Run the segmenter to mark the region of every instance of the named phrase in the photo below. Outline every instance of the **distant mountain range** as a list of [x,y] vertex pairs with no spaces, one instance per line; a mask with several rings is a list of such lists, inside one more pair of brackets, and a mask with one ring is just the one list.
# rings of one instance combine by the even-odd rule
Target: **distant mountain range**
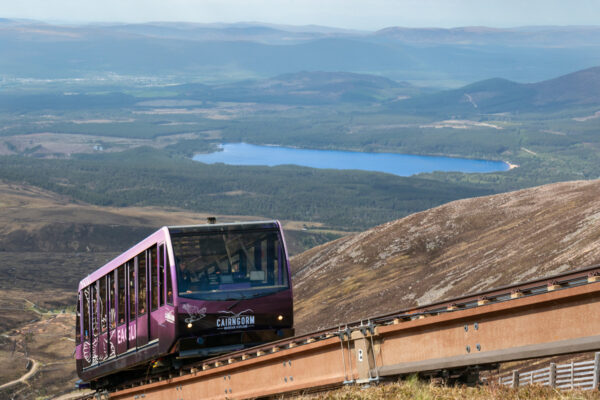
[[571,26],[567,27],[549,26],[522,27],[516,28],[492,28],[480,26],[464,27],[447,29],[437,28],[414,28],[392,27],[375,32],[377,36],[393,39],[404,43],[429,45],[434,44],[491,45],[500,45],[534,47],[542,46],[546,47],[597,46],[600,40],[600,26]]
[[440,114],[447,115],[455,114],[460,115],[546,111],[585,106],[600,106],[600,67],[593,67],[541,82],[529,84],[522,84],[499,78],[485,80],[468,85],[458,89],[439,92],[397,102],[393,107],[409,112],[432,115]]
[[0,79],[29,78],[49,79],[102,77],[109,80],[124,76],[156,76],[178,82],[230,82],[247,78],[263,78],[301,71],[341,71],[379,75],[396,80],[451,86],[497,76],[521,82],[534,82],[600,64],[600,27],[553,27],[502,29],[479,28],[427,29],[390,28],[376,32],[353,31],[314,26],[295,27],[255,23],[225,24],[155,23],[139,24],[52,25],[34,21],[8,20],[0,20]]

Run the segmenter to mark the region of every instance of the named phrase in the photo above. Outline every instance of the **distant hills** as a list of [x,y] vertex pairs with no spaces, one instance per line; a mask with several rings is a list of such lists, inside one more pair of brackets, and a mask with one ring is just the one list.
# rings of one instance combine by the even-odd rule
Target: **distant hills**
[[249,80],[222,85],[185,84],[174,88],[181,91],[181,95],[188,98],[218,101],[234,101],[291,104],[322,104],[342,102],[370,102],[390,100],[421,92],[423,91],[405,82],[400,83],[380,76],[342,72],[303,71],[296,73],[290,73],[277,76],[273,78],[257,80]]
[[170,82],[230,82],[248,78],[264,78],[301,71],[343,71],[383,76],[399,81],[432,82],[446,87],[496,76],[522,82],[533,82],[600,64],[600,27],[559,27],[500,29],[478,28],[436,29],[389,28],[378,32],[361,32],[314,26],[299,27],[254,23],[232,24],[200,24],[178,23],[55,25],[32,21],[0,20],[0,79],[31,78],[49,79],[68,78],[103,78],[109,81],[129,76],[157,76]]
[[491,196],[456,201],[425,211],[310,249],[292,259],[296,323],[299,333],[392,312],[506,285],[525,281],[595,264],[600,261],[600,227],[597,222],[600,208],[600,180],[559,183]]
[[[500,113],[542,112],[596,107],[600,107],[600,67],[593,67],[537,83],[524,84],[501,78],[489,79],[473,83],[457,89],[441,91],[419,87],[406,82],[398,82],[381,76],[346,72],[306,71],[284,74],[265,79],[250,79],[231,83],[210,85],[197,83],[168,86],[165,91],[170,99],[191,100],[197,104],[204,101],[213,102],[246,102],[288,105],[319,105],[339,103],[383,103],[392,111],[410,114],[450,117]],[[72,109],[112,107],[131,107],[151,104],[124,92],[122,88],[116,88],[116,92],[82,93],[59,92],[42,94],[21,92],[0,94],[0,109],[19,111],[35,109]],[[182,103],[175,101],[174,105],[179,107]],[[154,98],[161,97],[158,90]]]
[[499,78],[485,80],[468,85],[458,89],[444,91],[397,102],[393,107],[397,109],[420,114],[439,115],[466,115],[510,112],[508,113],[547,111],[585,106],[600,106],[600,67],[594,67],[537,83],[523,84]]
[[509,28],[500,29],[481,26],[461,27],[448,29],[438,28],[414,28],[392,27],[375,32],[375,36],[388,38],[405,43],[428,45],[451,44],[474,45],[500,45],[532,47],[539,46],[547,47],[578,46],[597,46],[600,40],[600,26],[571,26],[567,27],[547,26]]
[[[301,71],[303,72],[285,74],[266,79],[245,80],[233,83],[208,85],[196,83],[169,86],[164,89],[166,99],[171,101],[174,106],[180,107],[182,103],[189,100],[194,104],[205,102],[241,102],[264,103],[287,105],[318,105],[338,103],[360,103],[385,102],[413,96],[432,91],[417,87],[405,82],[397,82],[380,76],[343,72]],[[156,103],[156,101],[139,101],[146,98],[137,98],[124,92],[123,88],[115,88],[115,92],[95,92],[92,87],[91,93],[67,92],[63,90],[47,93],[17,91],[0,93],[0,109],[19,112],[37,109],[79,110],[85,108],[94,109],[110,107],[142,107]],[[160,99],[161,92],[157,90],[154,97]],[[158,101],[167,108],[169,103]]]

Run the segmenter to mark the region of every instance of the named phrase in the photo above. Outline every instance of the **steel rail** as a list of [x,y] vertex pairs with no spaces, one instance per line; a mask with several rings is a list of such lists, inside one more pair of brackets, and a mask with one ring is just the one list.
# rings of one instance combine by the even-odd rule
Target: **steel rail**
[[203,398],[210,399],[238,399],[277,395],[353,383],[376,381],[382,377],[471,367],[516,360],[595,350],[600,350],[600,314],[596,311],[600,303],[600,268],[600,264],[572,272],[552,276],[382,315],[332,328],[325,329],[208,359],[186,367],[181,376],[160,378],[156,381],[145,380],[103,395],[113,399],[183,400]]

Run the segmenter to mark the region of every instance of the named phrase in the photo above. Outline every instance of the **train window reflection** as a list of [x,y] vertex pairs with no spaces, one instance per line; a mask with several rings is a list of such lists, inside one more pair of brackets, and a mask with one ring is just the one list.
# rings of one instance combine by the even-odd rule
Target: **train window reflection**
[[99,280],[99,305],[100,315],[101,333],[105,333],[107,329],[107,320],[106,315],[107,317],[106,286],[106,275]]
[[81,343],[81,322],[80,324],[81,314],[80,312],[81,308],[80,304],[81,302],[81,291],[80,293],[79,291],[78,296],[76,311],[76,342],[77,344]]
[[146,252],[142,252],[138,257],[138,316],[145,314],[146,310]]
[[158,253],[159,273],[159,287],[160,291],[159,298],[159,303],[160,307],[164,306],[165,302],[165,297],[166,293],[165,288],[166,287],[165,282],[165,270],[164,266],[165,264],[164,249],[165,249],[164,245],[160,245],[158,249],[159,249]]
[[128,275],[129,297],[129,312],[128,317],[129,315],[128,321],[130,322],[135,320],[136,316],[136,295],[135,276],[134,261],[129,261],[125,264],[127,265]]
[[97,289],[97,285],[98,281],[91,285],[91,320],[93,336],[95,337],[98,336],[99,330],[98,316],[99,312],[98,304],[97,297],[98,299]]
[[153,311],[158,308],[159,288],[158,279],[158,269],[156,259],[157,261],[157,248],[155,244],[149,251],[150,256],[149,269],[150,269],[151,283],[150,287],[151,289],[151,310]]
[[126,298],[125,272],[125,265],[119,266],[117,271],[118,283],[118,318],[119,324],[123,324],[125,322]]
[[168,305],[173,305],[173,288],[171,274],[171,272],[168,268],[166,272],[167,286],[167,300],[166,300]]
[[89,319],[90,313],[89,314],[90,300],[90,288],[89,286],[83,289],[84,296],[83,299],[83,328],[84,340],[89,340],[90,318]]
[[115,290],[115,280],[114,278],[117,271],[109,273],[107,276],[107,283],[109,290],[108,300],[109,314],[109,320],[110,328],[113,329],[116,327],[116,313]]
[[213,233],[197,233],[172,237],[173,250],[175,255],[179,295],[185,297],[212,300],[242,299],[256,297],[289,288],[282,245],[277,230],[265,231],[232,231]]

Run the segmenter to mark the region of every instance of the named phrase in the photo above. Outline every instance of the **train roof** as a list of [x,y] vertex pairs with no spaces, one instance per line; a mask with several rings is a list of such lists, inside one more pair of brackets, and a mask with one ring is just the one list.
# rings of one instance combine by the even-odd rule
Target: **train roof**
[[246,230],[279,228],[281,226],[278,220],[266,220],[262,221],[235,222],[227,223],[211,223],[195,225],[186,225],[164,226],[159,229],[139,242],[91,273],[79,282],[78,289],[79,291],[124,263],[154,243],[161,240],[169,241],[170,234],[183,234],[201,232],[220,232],[243,229]]
[[277,227],[279,227],[279,222],[276,220],[267,220],[263,221],[234,222],[230,223],[222,223],[195,225],[167,226],[168,231],[175,234],[180,233],[203,232],[237,230],[241,228],[250,230],[255,229],[267,229]]

